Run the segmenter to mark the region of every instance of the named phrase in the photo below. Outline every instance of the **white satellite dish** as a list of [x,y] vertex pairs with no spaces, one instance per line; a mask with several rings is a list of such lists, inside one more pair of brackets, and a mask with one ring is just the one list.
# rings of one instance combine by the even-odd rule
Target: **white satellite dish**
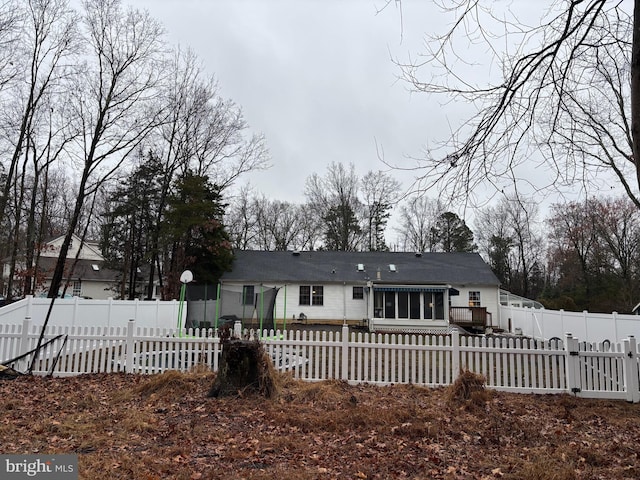
[[180,282],[184,284],[189,283],[192,281],[193,281],[193,274],[190,270],[186,270],[181,274],[180,278]]

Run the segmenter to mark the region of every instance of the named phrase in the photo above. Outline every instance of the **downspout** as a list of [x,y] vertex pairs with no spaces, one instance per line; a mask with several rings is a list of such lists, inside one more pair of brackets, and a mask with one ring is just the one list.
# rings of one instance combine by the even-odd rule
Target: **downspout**
[[347,321],[347,300],[346,291],[347,287],[346,286],[346,282],[343,282],[343,325],[346,325]]
[[283,311],[284,309],[283,316],[283,330],[286,330],[286,325],[287,315],[286,311],[287,305],[287,286],[285,283],[284,288],[284,304]]
[[264,287],[261,283],[260,302],[260,313],[259,328],[259,339],[262,332],[263,324],[264,304]]
[[[374,331],[375,329],[374,316],[375,318],[375,311],[373,303],[374,301],[373,282],[370,280],[368,280],[366,286],[367,284],[367,314],[369,331]],[[373,315],[369,312],[374,312],[374,315]]]
[[213,331],[217,332],[218,326],[218,321],[220,309],[221,298],[220,293],[221,295],[221,282],[219,282],[217,286],[217,295],[215,319],[214,326],[215,330]]
[[446,324],[449,325],[450,323],[450,307],[451,309],[449,293],[452,287],[451,285],[447,285],[447,287],[445,291],[444,300],[444,311]]
[[[500,285],[498,285],[497,292],[497,304],[496,302],[497,308],[496,316],[497,318],[497,323],[496,325],[501,328],[503,328],[501,315],[502,311],[502,307],[500,301]],[[494,323],[496,322],[491,322]],[[493,324],[492,327],[494,326]]]

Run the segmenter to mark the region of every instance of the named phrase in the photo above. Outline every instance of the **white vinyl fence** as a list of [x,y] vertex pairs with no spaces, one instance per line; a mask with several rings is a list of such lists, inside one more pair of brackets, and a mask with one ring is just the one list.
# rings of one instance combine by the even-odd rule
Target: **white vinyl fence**
[[[138,326],[157,328],[174,328],[178,325],[179,302],[175,300],[168,301],[112,300],[114,299],[99,300],[74,297],[69,299],[55,299],[49,321],[50,325],[70,327],[78,326],[125,327],[130,319],[135,319]],[[20,324],[28,316],[35,325],[43,325],[51,303],[51,299],[28,296],[23,299],[0,308],[0,325]],[[183,316],[184,323],[186,311]]]
[[[450,385],[462,370],[467,369],[483,375],[489,388],[520,393],[572,393],[581,397],[622,399],[640,403],[639,366],[640,355],[634,336],[614,344],[599,344],[580,342],[568,334],[562,341],[544,342],[526,338],[461,336],[456,329],[448,335],[404,335],[353,333],[345,325],[340,332],[309,332],[305,331],[263,332],[261,338],[276,367],[306,381],[341,379],[353,384],[366,383],[384,385],[403,383],[430,386]],[[46,346],[35,363],[34,373],[60,376],[103,372],[158,373],[169,369],[188,370],[197,365],[205,365],[216,372],[222,345],[214,331],[157,329],[139,327],[133,319],[126,327],[53,327],[47,330],[45,339],[56,339]],[[5,363],[35,348],[41,330],[27,319],[20,325],[0,326],[0,362]],[[33,355],[11,362],[17,370],[25,371]]]
[[610,313],[573,312],[560,310],[537,309],[525,307],[502,306],[500,310],[501,327],[507,331],[538,339],[548,340],[554,338],[563,339],[566,332],[570,332],[574,336],[588,342],[618,342],[630,336],[640,337],[640,315]]

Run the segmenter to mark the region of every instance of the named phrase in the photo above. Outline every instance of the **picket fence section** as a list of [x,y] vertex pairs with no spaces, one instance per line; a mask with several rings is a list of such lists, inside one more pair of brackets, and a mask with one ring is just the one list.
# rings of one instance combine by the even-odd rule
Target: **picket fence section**
[[[483,375],[489,388],[520,393],[571,393],[581,397],[622,399],[640,403],[640,355],[634,336],[617,343],[585,343],[567,334],[562,341],[544,341],[514,336],[465,336],[456,330],[446,335],[391,334],[350,332],[346,325],[338,332],[317,331],[241,332],[238,324],[235,330],[246,338],[261,339],[277,370],[291,372],[294,377],[308,381],[339,379],[353,384],[366,383],[381,385],[401,383],[429,386],[451,385],[464,368]],[[201,364],[217,372],[222,346],[221,341],[213,330],[182,330],[138,327],[133,319],[126,327],[49,327],[43,339],[53,341],[44,348],[35,363],[34,374],[64,376],[88,373],[117,372],[153,374],[172,369],[187,371]],[[0,325],[0,360],[3,364],[35,348],[40,334],[40,327],[27,319],[20,325]],[[32,360],[31,354],[10,364],[19,371],[26,371]]]

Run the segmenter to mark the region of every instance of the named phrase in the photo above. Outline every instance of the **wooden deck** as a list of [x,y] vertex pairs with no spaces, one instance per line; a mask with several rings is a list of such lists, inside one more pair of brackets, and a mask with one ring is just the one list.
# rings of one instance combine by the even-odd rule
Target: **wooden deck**
[[486,307],[450,307],[449,314],[449,320],[450,324],[455,324],[465,328],[481,328],[492,327],[492,313],[487,311]]

